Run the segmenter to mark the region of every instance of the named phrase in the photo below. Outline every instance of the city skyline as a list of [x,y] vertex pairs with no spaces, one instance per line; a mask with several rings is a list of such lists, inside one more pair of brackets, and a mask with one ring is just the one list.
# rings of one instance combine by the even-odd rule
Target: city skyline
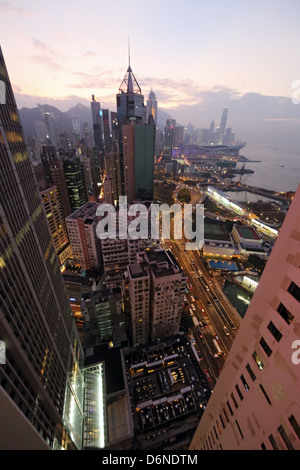
[[37,0],[0,1],[0,25],[3,36],[0,53],[0,449],[106,450],[115,463],[125,463],[114,456],[113,451],[144,451],[148,458],[152,451],[163,451],[156,464],[173,463],[182,451],[260,449],[300,450],[299,364],[300,272],[300,157],[300,82],[297,78],[298,6],[296,0],[253,1],[246,4],[235,0],[187,1],[119,2],[66,0],[62,5],[48,0],[41,6]]

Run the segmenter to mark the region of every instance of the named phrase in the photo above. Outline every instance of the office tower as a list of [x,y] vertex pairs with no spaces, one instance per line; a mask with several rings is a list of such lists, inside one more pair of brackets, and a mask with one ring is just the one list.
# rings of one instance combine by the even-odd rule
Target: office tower
[[57,145],[57,140],[56,133],[53,121],[53,119],[52,115],[48,112],[43,113],[43,114],[47,130],[47,134],[46,138],[47,142],[48,145],[52,145],[56,147]]
[[183,142],[184,128],[183,126],[175,126],[174,133],[174,139],[173,146],[176,147],[177,147]]
[[169,336],[179,332],[180,321],[184,295],[185,283],[185,279],[182,270],[175,262],[170,254],[164,250],[159,248],[155,249],[147,249],[143,252],[137,254],[135,263],[128,265],[126,273],[124,275],[124,291],[130,306],[131,330],[133,345],[142,344]]
[[60,203],[63,216],[64,220],[71,212],[71,208],[69,198],[63,166],[63,162],[59,157],[54,146],[43,146],[41,157],[42,163],[44,168],[46,181],[48,185],[53,185],[57,187],[58,195]]
[[105,164],[104,160],[105,156],[104,131],[103,116],[103,112],[101,108],[100,102],[97,102],[94,95],[92,95],[92,100],[91,105],[93,125],[94,142],[93,153],[93,160],[92,164],[93,174],[93,178],[94,196],[98,198],[98,189],[103,173],[105,169]]
[[62,265],[66,259],[72,257],[72,252],[69,240],[64,216],[63,215],[58,194],[58,190],[56,186],[44,186],[39,183],[39,189],[40,195],[46,215],[55,248],[56,253],[58,257],[60,265]]
[[144,200],[153,200],[154,170],[155,139],[155,126],[151,115],[149,118],[149,123],[144,125],[135,125],[134,128],[134,192],[135,190],[134,198]]
[[152,89],[151,90],[148,97],[147,103],[147,107],[146,122],[150,121],[149,120],[150,115],[152,115],[155,124],[156,126],[158,122],[157,113],[157,102],[156,97]]
[[65,152],[69,152],[72,148],[72,143],[66,131],[62,133],[60,133],[58,137],[57,147],[60,151],[62,148]]
[[144,97],[140,87],[132,71],[130,64],[129,65],[126,74],[119,88],[119,92],[116,96],[117,102],[117,114],[119,125],[126,123],[133,119],[133,120],[137,122],[144,123],[146,110],[144,104]]
[[85,122],[83,126],[84,138],[85,144],[87,148],[89,148],[93,146],[92,144],[92,140],[89,126],[87,122]]
[[232,130],[231,128],[227,128],[225,132],[225,134],[223,138],[223,144],[226,145],[230,145],[232,141]]
[[118,137],[119,133],[118,128],[119,128],[118,123],[117,113],[112,111],[111,110],[110,115],[111,130],[112,138],[112,151],[116,151],[118,148]]
[[215,124],[215,121],[213,120],[210,125],[209,132],[209,143],[213,143],[214,141]]
[[300,186],[285,219],[274,247],[246,313],[226,359],[225,366],[220,375],[191,444],[191,449],[212,449],[252,450],[269,449],[300,449],[300,418],[299,395],[300,378],[299,351],[300,289]]
[[101,167],[102,163],[101,164],[102,154],[97,147],[90,147],[86,149],[86,152],[90,162],[90,170],[92,185],[92,191],[94,199],[98,200],[96,199],[99,197],[101,184],[105,174],[105,165],[103,162],[103,168]]
[[47,128],[44,122],[36,120],[34,123],[34,128],[37,139],[40,144],[46,144],[47,136]]
[[165,130],[164,143],[164,157],[167,161],[172,159],[172,151],[174,144],[174,136],[175,132],[176,120],[172,119],[168,119],[166,122]]
[[131,124],[126,124],[122,126],[123,142],[124,173],[124,195],[126,195],[129,201],[133,201],[135,197],[135,137],[135,127],[133,123]]
[[134,124],[145,124],[145,114],[146,110],[144,106],[144,97],[142,94],[141,89],[129,65],[127,72],[119,88],[119,92],[116,96],[117,106],[117,115],[118,125],[117,129],[118,135],[118,147],[120,172],[120,191],[119,196],[123,196],[126,195],[125,184],[125,177],[126,165],[124,161],[124,149],[123,126],[131,123]]
[[[110,201],[113,200],[113,204],[117,199],[120,192],[120,185],[121,187],[120,178],[119,155],[116,151],[111,151],[109,155],[106,156],[105,161],[105,174],[106,174],[104,183],[109,180],[108,186],[109,184],[111,188],[111,195],[109,198]],[[108,202],[106,198],[105,197],[105,202]]]
[[222,114],[220,126],[219,135],[219,143],[221,144],[223,143],[223,139],[225,134],[226,127],[228,115],[228,109],[229,108],[225,107]]
[[92,95],[92,99],[91,106],[93,124],[94,142],[95,146],[98,147],[99,150],[103,151],[104,147],[104,140],[103,119],[103,113],[101,107],[100,102],[96,101],[95,96],[96,95]]
[[72,448],[67,432],[79,449],[82,440],[81,425],[77,426],[75,422],[82,423],[81,400],[83,391],[80,368],[82,351],[77,341],[77,334],[63,282],[54,246],[42,206],[35,180],[32,166],[27,153],[17,108],[2,53],[0,48],[0,80],[5,83],[6,93],[6,104],[0,105],[0,283],[0,338],[6,349],[5,359],[0,366],[0,448],[21,450],[61,448],[63,438],[66,448]]
[[96,215],[98,204],[93,202],[88,202],[82,206],[67,217],[66,222],[69,238],[71,245],[74,259],[82,268],[87,269],[94,267],[100,267],[101,263],[101,245],[100,240],[96,234],[96,230],[98,219],[97,215]]
[[91,199],[95,200],[94,199],[93,194],[93,187],[92,168],[92,164],[90,156],[83,153],[81,153],[81,149],[79,149],[78,156],[80,160],[82,166],[84,178],[84,186],[86,197],[86,201],[88,201]]
[[103,116],[103,127],[104,139],[104,143],[105,155],[106,155],[111,151],[112,147],[112,136],[110,126],[110,113],[108,109],[104,109],[102,110]]
[[82,136],[81,133],[81,124],[78,116],[72,116],[72,122],[73,134],[76,136],[77,140],[80,140]]
[[69,158],[68,158],[63,161],[63,168],[66,184],[69,199],[70,203],[71,211],[75,211],[88,201],[87,192],[84,175],[84,168],[82,163],[79,157],[74,156]]
[[113,180],[107,177],[106,177],[103,183],[101,195],[101,197],[105,203],[113,205],[115,201],[114,196],[113,186],[114,184]]

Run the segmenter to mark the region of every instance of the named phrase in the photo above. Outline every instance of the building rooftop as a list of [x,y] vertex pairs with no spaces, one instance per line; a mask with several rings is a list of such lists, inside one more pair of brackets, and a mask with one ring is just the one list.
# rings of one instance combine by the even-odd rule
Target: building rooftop
[[95,218],[97,209],[100,204],[95,202],[88,202],[76,210],[66,218],[66,220],[71,219],[85,218],[85,223],[92,223]]
[[139,433],[147,433],[177,423],[183,417],[187,418],[192,414],[196,414],[206,405],[211,393],[204,374],[193,351],[191,344],[181,333],[180,334],[170,338],[166,338],[163,342],[158,342],[133,349],[125,357],[126,369],[135,429]]
[[119,347],[113,348],[109,348],[107,343],[104,344],[95,346],[86,350],[85,359],[85,366],[89,366],[100,362],[104,362],[105,366],[105,374],[106,396],[125,390],[125,386],[123,374],[121,354],[121,350]]
[[228,231],[224,223],[220,221],[211,219],[204,218],[204,238],[206,239],[219,240],[231,242],[231,239]]
[[252,240],[260,240],[260,238],[255,229],[252,227],[241,225],[239,225],[235,224],[234,226],[238,233],[240,237],[245,239]]

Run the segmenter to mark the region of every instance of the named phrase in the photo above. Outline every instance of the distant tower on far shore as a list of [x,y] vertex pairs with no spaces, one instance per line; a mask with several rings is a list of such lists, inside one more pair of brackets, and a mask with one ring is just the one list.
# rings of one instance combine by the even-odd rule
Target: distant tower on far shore
[[148,97],[147,104],[147,108],[146,121],[148,124],[149,116],[152,115],[153,117],[154,122],[157,126],[157,102],[156,97],[152,89],[151,90]]

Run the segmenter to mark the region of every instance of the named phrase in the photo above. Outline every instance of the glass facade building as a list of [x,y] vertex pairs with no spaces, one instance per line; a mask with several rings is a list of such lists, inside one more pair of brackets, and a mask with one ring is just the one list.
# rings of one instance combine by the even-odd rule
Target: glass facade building
[[[57,440],[62,445],[61,437],[65,432],[63,420],[66,390],[72,385],[69,379],[71,371],[80,366],[80,358],[83,354],[77,338],[77,332],[62,277],[54,245],[39,194],[32,165],[28,155],[16,104],[1,49],[0,50],[0,80],[5,86],[5,103],[0,103],[0,339],[5,345],[5,363],[0,365],[0,413],[1,417],[0,436],[0,448],[52,448]],[[66,439],[65,448],[73,445],[70,440]]]

